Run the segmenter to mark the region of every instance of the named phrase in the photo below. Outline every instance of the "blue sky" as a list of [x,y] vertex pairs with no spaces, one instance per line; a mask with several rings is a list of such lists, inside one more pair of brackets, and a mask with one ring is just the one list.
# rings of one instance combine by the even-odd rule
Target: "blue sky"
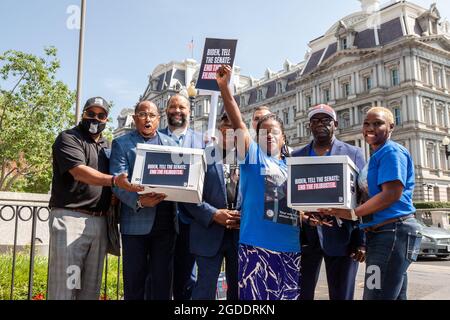
[[[116,126],[116,118],[121,109],[133,105],[146,88],[148,76],[158,64],[176,60],[181,61],[192,56],[187,46],[193,36],[194,42],[194,59],[200,60],[205,37],[232,38],[238,39],[236,62],[241,68],[241,74],[261,77],[267,67],[275,71],[280,70],[286,58],[295,63],[303,60],[309,41],[321,35],[339,19],[360,9],[360,3],[356,0],[281,0],[273,1],[251,0],[229,0],[225,1],[201,0],[184,1],[176,0],[87,0],[84,67],[83,102],[90,96],[101,95],[115,103],[112,115]],[[0,0],[0,52],[11,49],[42,55],[44,46],[57,46],[61,67],[58,77],[72,89],[76,89],[77,55],[79,30],[68,28],[66,22],[72,15],[66,12],[71,4],[80,6],[81,0]],[[438,7],[443,17],[450,18],[450,0],[438,0]],[[413,0],[413,2],[428,8],[433,0]]]

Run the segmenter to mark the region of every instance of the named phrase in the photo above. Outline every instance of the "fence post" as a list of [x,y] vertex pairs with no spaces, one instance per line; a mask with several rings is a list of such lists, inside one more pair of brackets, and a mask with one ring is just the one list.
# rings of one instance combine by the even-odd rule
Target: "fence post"
[[29,273],[28,294],[28,300],[31,300],[32,298],[33,289],[34,269],[35,247],[36,229],[37,208],[36,207],[32,207],[32,228],[30,256],[30,266]]

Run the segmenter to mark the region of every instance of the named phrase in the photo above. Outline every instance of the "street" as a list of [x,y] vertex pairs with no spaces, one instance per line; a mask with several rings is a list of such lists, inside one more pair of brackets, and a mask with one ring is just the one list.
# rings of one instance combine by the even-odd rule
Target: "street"
[[[412,264],[408,270],[408,300],[450,300],[450,259],[439,259],[432,257],[421,258],[416,262]],[[322,268],[317,287],[315,296],[317,300],[328,300],[328,292],[324,264],[322,264]],[[361,264],[358,271],[355,289],[355,300],[362,300],[364,278],[365,264]]]

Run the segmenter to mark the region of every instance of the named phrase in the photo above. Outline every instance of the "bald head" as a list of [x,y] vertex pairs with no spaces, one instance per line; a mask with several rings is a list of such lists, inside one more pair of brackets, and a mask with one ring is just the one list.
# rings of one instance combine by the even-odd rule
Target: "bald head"
[[135,114],[133,117],[135,123],[136,129],[144,138],[150,138],[154,137],[159,126],[159,122],[160,118],[159,113],[157,106],[153,102],[149,101],[142,101],[137,104],[135,108]]

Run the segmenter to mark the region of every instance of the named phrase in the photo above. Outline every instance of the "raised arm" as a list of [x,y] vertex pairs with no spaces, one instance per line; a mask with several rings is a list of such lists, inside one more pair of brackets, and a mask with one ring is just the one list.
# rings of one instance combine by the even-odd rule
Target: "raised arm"
[[[241,158],[245,158],[245,154],[247,153],[250,143],[251,137],[247,127],[242,119],[242,116],[238,106],[228,86],[231,76],[231,67],[227,65],[223,65],[222,67],[217,70],[216,78],[221,94],[224,105],[225,110],[232,125],[236,132],[238,140],[238,153]],[[245,150],[240,150],[239,146],[242,141],[244,142]]]

